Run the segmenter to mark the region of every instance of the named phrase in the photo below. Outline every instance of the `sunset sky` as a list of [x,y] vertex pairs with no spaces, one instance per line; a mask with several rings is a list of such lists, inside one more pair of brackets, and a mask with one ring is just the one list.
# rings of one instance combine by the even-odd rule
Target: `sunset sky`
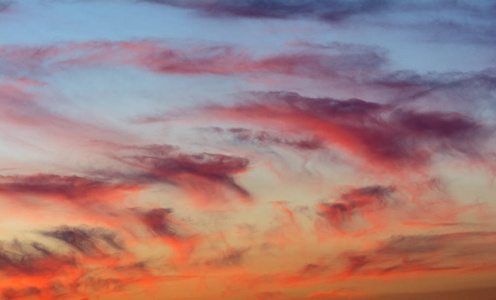
[[0,299],[151,300],[317,300],[334,299],[391,300],[395,299],[478,300],[492,299],[496,293],[496,3],[488,0],[129,0],[0,0]]

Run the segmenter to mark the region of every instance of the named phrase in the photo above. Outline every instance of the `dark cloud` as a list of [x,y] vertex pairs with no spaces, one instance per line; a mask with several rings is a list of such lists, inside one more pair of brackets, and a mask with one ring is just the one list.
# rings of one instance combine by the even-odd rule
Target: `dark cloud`
[[[421,100],[429,96],[438,95],[456,99],[445,99],[452,105],[456,103],[457,98],[463,99],[467,99],[471,97],[483,98],[477,100],[483,102],[484,98],[490,98],[490,93],[496,89],[496,74],[494,68],[488,68],[474,72],[432,72],[425,74],[415,72],[410,70],[390,71],[375,74],[367,80],[371,86],[380,87],[384,87],[392,91],[397,91],[401,92],[398,97],[392,100],[406,105],[409,101],[416,100]],[[430,105],[423,105],[429,108]]]
[[206,15],[214,17],[222,17],[269,18],[281,19],[294,18],[309,18],[321,20],[327,22],[339,22],[354,16],[384,11],[391,7],[395,1],[379,0],[351,1],[335,0],[309,1],[258,0],[238,1],[212,0],[204,1],[190,0],[186,1],[166,0],[144,0],[148,2],[196,10]]
[[229,202],[232,197],[246,201],[251,201],[250,193],[235,181],[235,176],[248,170],[249,160],[241,157],[210,153],[189,154],[181,153],[176,147],[168,146],[151,145],[142,147],[127,147],[125,151],[132,151],[133,155],[111,156],[131,167],[125,172],[101,171],[94,172],[96,176],[66,176],[53,174],[20,175],[0,176],[0,194],[26,203],[38,205],[47,200],[78,205],[87,208],[110,204],[118,202],[131,192],[152,184],[163,183],[173,185],[187,193],[191,200],[200,206],[212,204]]
[[28,196],[38,198],[47,198],[57,201],[63,201],[79,205],[87,205],[101,201],[116,201],[110,196],[114,196],[119,192],[131,190],[137,186],[133,184],[114,183],[107,180],[76,176],[63,176],[55,174],[38,174],[34,175],[26,175],[0,176],[0,194],[13,197],[24,196]]
[[0,1],[0,13],[4,13],[8,12],[14,3],[13,1]]
[[230,192],[245,201],[250,201],[250,194],[247,190],[237,183],[234,176],[248,170],[249,160],[242,157],[211,153],[188,154],[179,152],[169,146],[152,145],[143,147],[134,147],[135,154],[114,156],[114,158],[139,171],[131,175],[126,175],[128,180],[135,182],[162,183],[175,185],[188,193],[191,199],[201,206],[228,201],[226,193]]
[[58,240],[86,255],[105,255],[111,250],[115,250],[122,251],[126,249],[122,241],[117,237],[116,233],[107,230],[102,228],[89,228],[69,227],[65,226],[52,231],[45,231],[41,233],[45,236],[50,237]]
[[[422,74],[388,75],[384,80],[394,85],[393,89],[401,90],[400,95],[394,101],[405,108],[411,108],[430,111],[443,111],[466,114],[478,119],[491,120],[495,118],[496,107],[494,99],[494,93],[496,90],[496,73],[494,69],[487,69],[482,71],[465,73],[459,72],[442,74],[420,75]],[[474,100],[478,105],[470,105]]]
[[340,100],[329,98],[311,98],[288,92],[270,92],[266,93],[255,93],[240,104],[229,106],[211,105],[204,108],[202,112],[215,116],[218,120],[233,121],[281,130],[282,133],[293,132],[314,136],[323,140],[331,147],[338,149],[351,156],[367,162],[364,166],[368,169],[388,169],[394,171],[426,167],[431,163],[434,156],[438,154],[458,156],[460,154],[470,159],[484,159],[484,155],[488,155],[485,148],[485,144],[490,133],[489,129],[477,121],[465,115],[438,111],[418,111],[414,109],[400,108],[392,104],[381,104],[358,99]]
[[10,243],[2,242],[0,245],[0,272],[12,276],[35,275],[45,275],[50,276],[55,274],[60,270],[67,267],[72,268],[76,268],[76,260],[70,256],[57,254],[49,250],[44,246],[38,243],[26,243],[15,240]]
[[172,209],[164,208],[157,208],[146,211],[136,211],[138,214],[140,219],[152,233],[158,236],[170,236],[172,237],[180,235],[177,231],[177,225],[171,221],[169,215],[172,214]]
[[251,248],[245,248],[241,249],[230,249],[228,250],[219,257],[212,259],[208,260],[205,264],[208,266],[215,267],[225,267],[236,266],[240,265],[243,261],[244,257],[248,252]]
[[476,123],[475,121],[463,116],[459,114],[450,114],[431,112],[421,113],[413,111],[399,111],[394,115],[398,119],[398,123],[414,134],[422,136],[431,136],[435,138],[448,138],[446,139],[466,138],[466,135],[478,130],[481,126]]
[[2,299],[7,300],[18,299],[22,299],[26,297],[30,297],[41,294],[41,289],[34,287],[30,287],[28,288],[18,289],[10,288],[3,290],[1,294],[2,298]]
[[[335,0],[298,0],[294,1],[274,0],[254,0],[240,1],[218,0],[188,0],[184,1],[172,0],[140,0],[142,1],[193,10],[205,16],[216,18],[227,18],[234,19],[238,18],[261,19],[303,19],[320,21],[331,24],[352,23],[363,23],[397,31],[402,30],[409,33],[419,34],[430,42],[453,42],[486,44],[493,45],[496,41],[492,33],[496,27],[494,20],[496,13],[492,1],[453,1],[449,0],[433,1],[415,1],[369,0],[357,1]],[[427,17],[421,18],[397,18],[391,17],[397,14],[408,15],[422,14]]]
[[[11,242],[0,242],[0,274],[2,281],[0,288],[0,299],[29,299],[33,297],[43,299],[63,298],[78,299],[90,297],[96,293],[122,291],[130,286],[143,283],[148,284],[154,281],[165,279],[151,274],[147,265],[128,253],[120,239],[110,230],[102,228],[85,228],[64,226],[50,231],[38,231],[42,236],[53,238],[78,251],[67,251],[66,247],[58,246],[51,241],[46,244],[15,239]],[[105,270],[103,275],[101,270]]]
[[189,257],[203,237],[195,233],[183,222],[177,219],[172,216],[173,210],[168,208],[160,208],[146,209],[136,208],[132,210],[141,222],[153,236],[158,238],[170,247],[176,252],[175,256],[171,258],[170,263],[174,265],[187,263]]
[[353,207],[374,206],[378,206],[380,207],[387,206],[392,194],[396,190],[392,187],[388,187],[382,186],[375,185],[377,186],[368,186],[366,187],[353,189],[341,195],[340,198],[342,200]]
[[355,188],[345,193],[344,193],[333,202],[327,203],[326,202],[318,204],[318,214],[322,217],[332,226],[341,230],[345,224],[351,222],[352,216],[355,214],[368,210],[380,209],[391,205],[394,200],[393,198],[393,194],[395,190],[393,187],[379,186],[369,186],[361,188]]

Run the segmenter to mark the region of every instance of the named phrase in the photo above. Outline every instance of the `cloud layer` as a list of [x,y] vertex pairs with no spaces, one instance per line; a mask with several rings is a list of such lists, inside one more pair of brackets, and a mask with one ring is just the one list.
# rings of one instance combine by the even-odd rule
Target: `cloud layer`
[[250,299],[267,300],[334,299],[452,299],[489,298],[493,295],[496,270],[496,232],[494,200],[496,101],[496,75],[494,50],[495,8],[492,2],[447,1],[332,0],[314,1],[133,0],[123,1],[0,1],[0,22],[6,33],[0,47],[0,299],[193,299]]

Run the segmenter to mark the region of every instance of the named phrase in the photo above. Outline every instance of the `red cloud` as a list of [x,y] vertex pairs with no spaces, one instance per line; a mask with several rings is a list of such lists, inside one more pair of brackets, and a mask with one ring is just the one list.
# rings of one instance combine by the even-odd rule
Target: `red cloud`
[[297,52],[279,54],[262,58],[256,58],[245,51],[232,46],[221,45],[201,46],[195,46],[184,49],[171,47],[162,41],[143,40],[134,42],[102,42],[98,41],[79,43],[69,43],[47,46],[24,47],[13,45],[0,47],[0,56],[5,59],[4,74],[14,77],[23,77],[40,76],[74,67],[93,67],[105,65],[130,65],[144,68],[156,73],[173,74],[211,74],[218,75],[262,73],[267,73],[315,78],[336,78],[345,79],[345,75],[358,75],[368,73],[376,73],[384,64],[386,60],[383,53],[376,49],[361,47],[350,47],[343,49],[336,47],[326,52],[318,53],[318,48]]
[[101,228],[75,227],[64,226],[48,231],[40,231],[41,235],[60,242],[62,246],[54,250],[42,243],[14,240],[12,243],[0,243],[0,292],[2,299],[31,299],[32,295],[39,299],[53,299],[58,297],[71,299],[85,297],[93,298],[97,295],[112,293],[122,293],[131,286],[149,287],[153,283],[180,279],[184,280],[192,277],[177,275],[166,276],[156,275],[159,268],[137,260],[135,256],[129,253],[119,234],[108,229]]
[[184,190],[192,201],[199,207],[206,207],[218,204],[222,204],[230,201],[229,197],[238,198],[245,202],[251,202],[251,195],[247,190],[237,183],[234,176],[248,170],[249,160],[241,157],[212,153],[189,154],[181,153],[170,147],[154,145],[147,147],[135,147],[139,153],[130,155],[113,156],[115,159],[131,167],[132,174],[125,177],[132,182],[151,183],[164,183],[174,185]]
[[[255,99],[245,101],[241,104],[230,106],[210,105],[201,112],[215,116],[218,120],[233,121],[280,130],[283,134],[294,133],[320,137],[331,147],[339,149],[354,159],[361,160],[365,169],[376,172],[381,171],[408,172],[422,169],[430,164],[436,155],[462,155],[470,159],[479,160],[488,159],[485,149],[485,141],[489,134],[488,129],[471,118],[458,114],[439,112],[421,112],[397,109],[394,105],[386,105],[355,99],[341,101],[329,98],[308,98],[295,93],[272,92],[252,94]],[[161,121],[161,118],[149,118],[148,122]],[[480,147],[467,147],[476,144]]]
[[392,195],[394,191],[394,187],[374,186],[367,186],[369,187],[356,188],[344,193],[335,201],[330,203],[324,202],[317,205],[318,213],[328,224],[337,229],[342,230],[344,225],[351,222],[354,214],[358,214],[383,208],[389,206],[393,200]]
[[[13,198],[28,201],[33,204],[39,203],[41,199],[46,200],[63,202],[87,208],[96,205],[104,203],[118,202],[130,193],[142,189],[138,184],[112,182],[108,180],[76,176],[65,176],[54,174],[37,174],[35,175],[22,175],[0,176],[0,194]],[[31,202],[27,199],[35,199]]]
[[171,258],[171,264],[182,264],[186,263],[197,245],[202,240],[201,236],[190,233],[176,220],[171,216],[172,210],[170,209],[156,208],[149,210],[144,210],[136,209],[134,210],[140,220],[153,235],[157,237],[172,248],[176,253],[176,257]]

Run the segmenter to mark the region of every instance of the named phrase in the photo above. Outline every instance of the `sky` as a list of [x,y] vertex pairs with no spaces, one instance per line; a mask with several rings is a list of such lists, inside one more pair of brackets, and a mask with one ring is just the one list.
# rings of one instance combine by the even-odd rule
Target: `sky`
[[445,0],[49,0],[0,0],[0,299],[48,299],[253,300],[360,299],[364,300],[417,299],[458,300],[489,299],[496,294],[496,35],[496,6],[493,1]]

